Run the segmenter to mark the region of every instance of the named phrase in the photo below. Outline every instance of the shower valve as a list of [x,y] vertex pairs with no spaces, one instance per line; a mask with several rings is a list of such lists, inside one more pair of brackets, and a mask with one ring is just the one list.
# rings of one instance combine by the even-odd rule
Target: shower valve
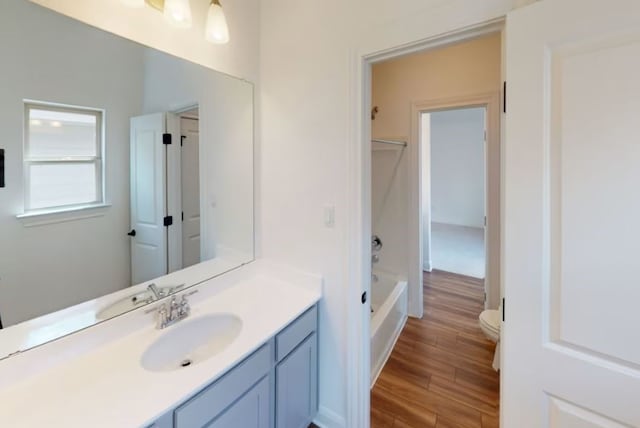
[[372,240],[372,251],[380,251],[382,248],[383,244],[381,240],[378,235],[373,235]]

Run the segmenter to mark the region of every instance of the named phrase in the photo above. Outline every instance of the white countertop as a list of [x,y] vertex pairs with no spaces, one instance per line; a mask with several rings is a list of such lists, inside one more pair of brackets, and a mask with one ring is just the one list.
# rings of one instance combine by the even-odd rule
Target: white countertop
[[[207,360],[184,369],[168,372],[149,372],[142,368],[139,362],[145,349],[161,335],[180,324],[161,330],[156,330],[150,315],[145,316],[145,323],[140,323],[140,313],[137,320],[130,323],[131,331],[127,333],[126,321],[120,320],[117,327],[124,331],[116,338],[57,364],[29,378],[7,385],[0,390],[0,427],[23,427],[145,427],[219,377],[267,341],[321,298],[320,280],[317,286],[299,286],[293,281],[284,281],[278,277],[248,269],[246,274],[236,274],[236,283],[216,286],[216,278],[200,286],[201,292],[191,297],[192,307],[191,319],[205,314],[225,312],[237,315],[243,320],[242,332],[228,348]],[[0,362],[0,371],[10,369],[11,359]]]
[[218,275],[228,272],[243,264],[236,259],[218,257],[143,283],[124,288],[116,292],[87,301],[64,309],[13,325],[0,331],[0,359],[19,350],[23,351],[94,325],[105,320],[96,319],[96,315],[104,308],[121,299],[146,290],[149,284],[154,283],[159,287],[168,286],[174,286],[185,283],[196,284]]

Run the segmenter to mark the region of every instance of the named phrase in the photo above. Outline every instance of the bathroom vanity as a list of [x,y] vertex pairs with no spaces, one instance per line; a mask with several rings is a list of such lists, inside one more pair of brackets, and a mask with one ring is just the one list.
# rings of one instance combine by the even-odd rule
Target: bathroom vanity
[[[321,297],[321,278],[274,268],[264,261],[257,261],[239,269],[208,281],[195,288],[198,292],[188,297],[191,305],[191,316],[165,329],[156,328],[156,312],[138,310],[20,354],[0,362],[0,426],[25,427],[50,426],[51,421],[64,421],[64,426],[187,428],[197,427],[296,428],[307,427],[316,415],[318,398],[318,303]],[[198,340],[207,340],[197,323],[215,319],[238,318],[241,326],[231,341],[220,342],[213,353],[199,353]],[[147,354],[156,353],[157,360],[176,363],[150,365]],[[217,330],[224,336],[224,326]],[[165,340],[170,346],[160,346]]]
[[156,421],[151,427],[158,428],[225,427],[268,428],[274,426],[278,428],[303,428],[309,425],[317,412],[317,382],[318,378],[317,355],[317,307],[313,306],[269,341],[217,380],[185,402]]

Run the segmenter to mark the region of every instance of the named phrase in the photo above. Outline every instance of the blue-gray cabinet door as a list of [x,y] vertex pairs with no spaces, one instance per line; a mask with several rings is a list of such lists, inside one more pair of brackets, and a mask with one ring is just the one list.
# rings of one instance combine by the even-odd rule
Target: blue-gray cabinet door
[[164,415],[153,423],[149,428],[174,428],[173,419],[173,411],[170,412]]
[[317,340],[314,332],[276,367],[276,428],[307,428],[317,413],[317,391],[318,379],[317,356]]
[[239,399],[216,418],[207,428],[269,428],[271,419],[270,392],[269,376],[265,376],[264,378],[249,390]]

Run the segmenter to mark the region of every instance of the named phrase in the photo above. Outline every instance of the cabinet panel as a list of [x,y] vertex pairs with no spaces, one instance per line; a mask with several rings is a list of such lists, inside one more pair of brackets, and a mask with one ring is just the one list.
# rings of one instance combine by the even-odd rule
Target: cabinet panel
[[316,415],[317,411],[317,383],[318,379],[317,362],[317,337],[315,332],[276,367],[276,428],[306,428]]
[[266,376],[230,407],[226,410],[210,424],[206,428],[269,428],[271,418],[270,407],[270,396],[269,377]]
[[276,360],[279,361],[287,355],[307,337],[317,329],[317,306],[313,306],[303,314],[276,336]]
[[237,398],[242,396],[247,390],[272,369],[272,360],[271,341],[237,366],[232,369],[220,379],[178,408],[175,412],[175,428],[192,428],[205,426],[234,402]]
[[153,423],[149,428],[173,428],[173,413],[172,411],[164,415]]

